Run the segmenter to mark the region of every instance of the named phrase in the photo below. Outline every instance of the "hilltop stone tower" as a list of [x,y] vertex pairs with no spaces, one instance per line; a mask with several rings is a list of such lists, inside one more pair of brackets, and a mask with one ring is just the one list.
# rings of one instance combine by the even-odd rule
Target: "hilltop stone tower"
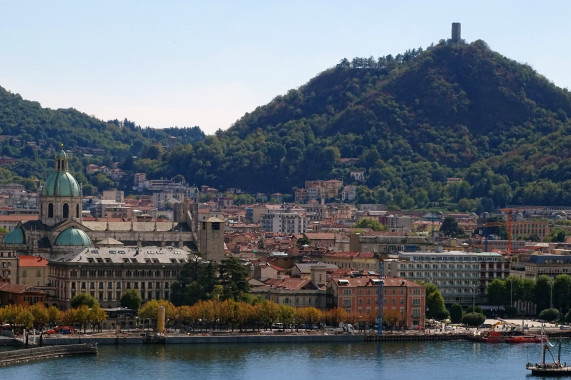
[[452,42],[460,42],[461,40],[461,24],[457,22],[453,22],[455,23],[452,23],[452,29],[451,38]]

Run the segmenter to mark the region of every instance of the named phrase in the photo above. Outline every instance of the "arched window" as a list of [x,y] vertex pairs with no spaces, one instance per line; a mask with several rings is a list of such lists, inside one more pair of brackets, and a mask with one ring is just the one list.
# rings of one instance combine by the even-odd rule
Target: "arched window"
[[80,216],[80,211],[78,203],[76,206],[76,218],[79,218]]
[[48,206],[48,218],[53,218],[54,216],[54,207],[52,203],[49,203]]
[[69,218],[69,206],[66,202],[63,206],[63,218]]

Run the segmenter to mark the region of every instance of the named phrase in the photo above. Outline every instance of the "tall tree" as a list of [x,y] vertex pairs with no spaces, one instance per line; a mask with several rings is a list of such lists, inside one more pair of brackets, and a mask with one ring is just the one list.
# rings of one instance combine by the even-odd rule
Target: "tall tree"
[[192,305],[201,300],[206,300],[210,298],[213,293],[215,287],[218,283],[216,272],[216,264],[211,262],[204,262],[197,259],[184,265],[177,282],[173,283],[171,287],[171,300],[176,306],[185,305]]
[[227,257],[222,260],[219,266],[219,281],[223,288],[223,298],[226,299],[231,298],[235,300],[240,300],[241,294],[250,292],[250,285],[248,282],[248,276],[249,274],[247,269],[237,258],[231,257]]
[[537,311],[538,313],[545,309],[550,308],[552,304],[553,298],[552,290],[553,282],[549,277],[545,275],[540,275],[537,280],[534,291],[534,301],[537,306]]
[[440,232],[441,232],[446,236],[455,237],[459,236],[463,234],[463,230],[459,227],[458,223],[455,218],[448,216],[443,220],[443,221],[440,228]]
[[444,300],[441,293],[437,287],[433,284],[429,283],[425,284],[426,294],[426,305],[427,309],[426,314],[427,318],[431,318],[440,320],[445,319],[449,316],[449,314],[445,306]]
[[504,281],[496,277],[492,282],[490,282],[487,288],[488,298],[489,302],[493,305],[498,306],[504,305],[506,301],[506,285]]

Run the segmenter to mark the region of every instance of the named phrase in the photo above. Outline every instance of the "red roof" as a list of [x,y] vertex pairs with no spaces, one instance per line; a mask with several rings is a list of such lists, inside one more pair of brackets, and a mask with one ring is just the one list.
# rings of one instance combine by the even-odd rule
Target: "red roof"
[[20,293],[20,294],[28,292],[32,287],[27,285],[23,285],[13,284],[5,282],[0,282],[0,292],[11,293]]
[[23,255],[19,255],[18,257],[19,261],[19,266],[22,267],[46,267],[48,264],[48,260],[41,257]]
[[310,280],[299,278],[287,278],[283,279],[269,279],[264,283],[273,288],[278,288],[292,290],[315,289],[315,287]]
[[34,215],[30,214],[12,214],[10,215],[0,215],[0,221],[8,222],[9,221],[15,222],[24,221],[37,220],[39,219],[39,215],[35,214]]

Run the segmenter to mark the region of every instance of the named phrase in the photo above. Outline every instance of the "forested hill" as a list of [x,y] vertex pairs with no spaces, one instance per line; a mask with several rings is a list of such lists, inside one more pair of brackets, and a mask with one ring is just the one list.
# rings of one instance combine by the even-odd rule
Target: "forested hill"
[[[164,168],[172,174],[180,172],[193,181],[219,187],[237,187],[251,191],[292,193],[292,187],[304,187],[304,180],[325,179],[341,179],[350,184],[350,171],[364,170],[368,180],[359,189],[359,202],[379,202],[413,207],[444,199],[452,202],[485,200],[488,204],[492,200],[498,206],[508,203],[539,204],[571,204],[571,127],[568,117],[571,113],[571,94],[555,85],[528,66],[506,58],[490,49],[485,42],[479,40],[470,44],[442,42],[425,50],[417,49],[393,57],[344,59],[338,65],[320,74],[304,85],[247,114],[229,129],[192,146],[180,147],[171,155]],[[360,158],[359,162],[349,166],[339,165],[339,158]],[[446,186],[446,178],[457,177],[465,180],[458,184]]]
[[[52,167],[54,150],[62,143],[74,153],[70,167],[87,194],[96,187],[100,191],[117,185],[101,174],[86,177],[84,168],[91,163],[110,166],[116,161],[131,179],[134,172],[146,172],[149,178],[173,177],[181,173],[190,184],[214,186],[221,190],[234,186],[249,192],[292,193],[294,187],[303,187],[306,180],[341,179],[344,183],[357,185],[358,203],[383,203],[404,208],[433,206],[437,203],[449,204],[461,210],[497,207],[509,204],[571,205],[571,94],[555,85],[528,66],[515,62],[493,51],[482,40],[467,44],[442,41],[426,49],[414,49],[395,56],[345,59],[301,86],[247,114],[226,131],[205,137],[198,127],[161,130],[139,127],[127,120],[103,122],[73,109],[51,111],[0,88],[0,144],[2,156],[21,159],[17,164],[0,167],[0,185],[14,181],[33,187],[32,175],[42,180]],[[351,171],[365,171],[365,183],[354,182],[350,176]],[[177,144],[172,150],[166,149],[170,136],[175,136]],[[462,182],[447,185],[447,178],[460,177]],[[129,183],[118,184],[128,190]],[[95,153],[84,148],[98,148]]]
[[21,95],[10,93],[0,86],[0,156],[16,159],[17,163],[0,167],[0,185],[12,182],[25,183],[29,189],[35,186],[30,176],[42,180],[53,170],[54,151],[59,149],[63,142],[65,150],[76,153],[70,166],[89,194],[91,183],[103,190],[114,186],[113,182],[103,177],[86,178],[84,168],[91,163],[110,167],[116,162],[126,169],[132,171],[138,169],[131,158],[136,155],[140,160],[155,159],[161,156],[163,148],[168,146],[171,136],[176,137],[175,141],[194,142],[204,139],[204,134],[198,127],[157,129],[142,128],[127,120],[122,121],[114,120],[106,122],[102,121],[71,108],[54,110],[42,107],[39,103],[22,99]]

